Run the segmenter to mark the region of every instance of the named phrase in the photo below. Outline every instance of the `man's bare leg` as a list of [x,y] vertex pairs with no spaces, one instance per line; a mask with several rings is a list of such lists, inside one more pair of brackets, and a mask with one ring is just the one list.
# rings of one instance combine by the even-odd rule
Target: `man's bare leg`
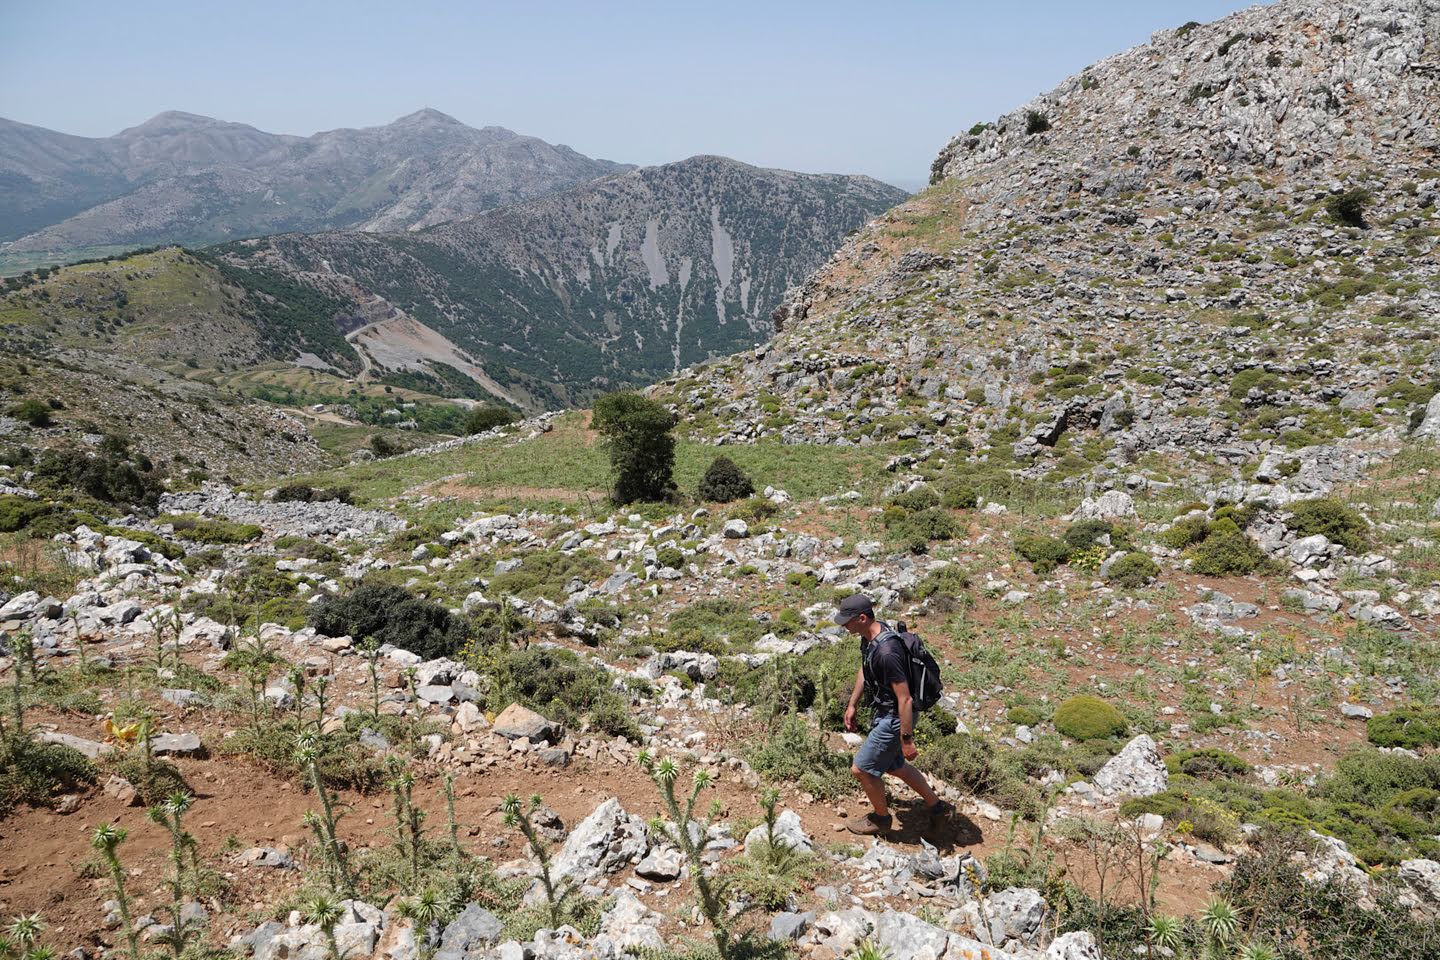
[[889,815],[884,784],[882,778],[874,776],[852,765],[852,772],[860,783],[877,816],[883,817]]
[[906,783],[919,794],[927,807],[932,807],[941,799],[930,786],[922,773],[911,764],[907,763],[898,769],[890,772],[894,776]]

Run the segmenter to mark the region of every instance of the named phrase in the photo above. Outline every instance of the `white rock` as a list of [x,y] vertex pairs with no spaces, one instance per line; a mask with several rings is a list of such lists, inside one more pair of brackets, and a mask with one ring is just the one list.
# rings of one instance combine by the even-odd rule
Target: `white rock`
[[1093,785],[1103,793],[1113,797],[1146,797],[1162,792],[1168,787],[1168,772],[1152,738],[1143,734],[1130,741],[1123,750],[1104,765],[1092,779]]

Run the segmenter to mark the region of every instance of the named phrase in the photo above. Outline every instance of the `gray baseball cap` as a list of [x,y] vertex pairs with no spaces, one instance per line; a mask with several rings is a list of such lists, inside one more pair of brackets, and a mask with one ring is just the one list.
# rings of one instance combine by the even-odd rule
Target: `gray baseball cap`
[[833,621],[838,625],[843,626],[858,615],[865,614],[874,615],[872,600],[868,596],[861,594],[854,594],[842,600],[833,616]]

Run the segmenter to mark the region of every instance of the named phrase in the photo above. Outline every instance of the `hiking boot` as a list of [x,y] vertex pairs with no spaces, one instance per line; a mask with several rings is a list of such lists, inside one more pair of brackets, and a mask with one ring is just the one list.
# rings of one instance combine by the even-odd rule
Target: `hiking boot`
[[949,818],[954,813],[956,808],[953,803],[941,799],[927,809],[930,819],[932,825],[943,822]]
[[871,836],[889,832],[892,825],[892,815],[880,816],[872,812],[861,819],[848,823],[848,830],[853,834]]

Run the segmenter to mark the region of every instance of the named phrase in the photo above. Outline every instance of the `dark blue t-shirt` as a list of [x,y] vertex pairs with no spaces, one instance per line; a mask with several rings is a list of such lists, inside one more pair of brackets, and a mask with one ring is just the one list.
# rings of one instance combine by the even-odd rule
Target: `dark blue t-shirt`
[[907,664],[903,646],[896,635],[889,632],[889,627],[883,624],[885,631],[874,641],[862,640],[861,648],[863,677],[871,702],[874,717],[898,715],[898,702],[893,687],[896,682],[908,682]]

